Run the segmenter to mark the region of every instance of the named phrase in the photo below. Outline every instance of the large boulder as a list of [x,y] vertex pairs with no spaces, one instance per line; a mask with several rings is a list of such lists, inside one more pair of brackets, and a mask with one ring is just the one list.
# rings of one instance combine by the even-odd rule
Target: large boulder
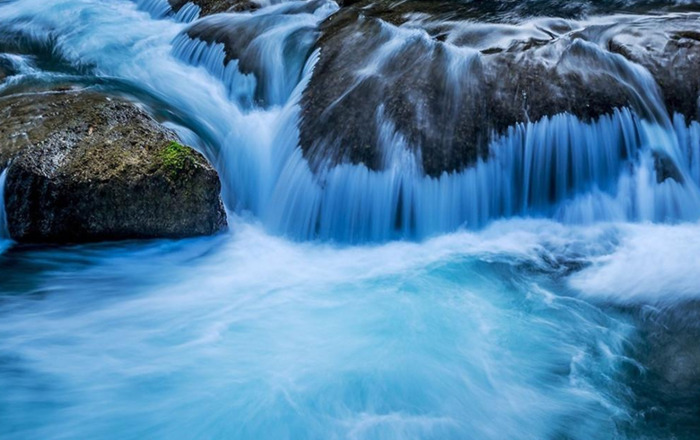
[[[342,0],[340,9],[321,23],[320,29],[302,29],[299,35],[285,43],[284,54],[303,52],[307,55],[317,50],[321,54],[302,97],[299,139],[302,151],[314,171],[348,162],[379,170],[389,167],[396,156],[391,151],[398,142],[414,152],[423,173],[432,176],[463,169],[488,156],[491,139],[515,125],[567,112],[587,122],[622,107],[632,108],[640,117],[668,122],[669,115],[680,112],[689,120],[700,120],[700,39],[697,31],[698,7],[651,0],[599,2],[531,1],[457,2],[413,0]],[[213,16],[197,21],[186,30],[187,37],[206,44],[223,44],[225,66],[234,61],[240,72],[253,75],[258,79],[255,100],[257,105],[282,104],[264,89],[281,78],[267,78],[269,67],[262,60],[255,38],[281,22],[286,11],[248,16]],[[321,9],[324,0],[317,0],[294,6],[294,12]],[[302,67],[295,59],[284,78],[298,78]],[[583,19],[589,15],[625,11],[635,14]],[[562,18],[532,18],[557,15]]]
[[414,150],[425,173],[432,176],[461,169],[488,155],[489,140],[512,125],[566,112],[587,121],[622,107],[633,108],[640,116],[661,120],[678,111],[690,119],[697,119],[700,84],[700,41],[697,37],[698,14],[658,16],[617,16],[582,22],[560,19],[536,19],[526,24],[480,23],[431,19],[429,15],[412,15],[360,5],[343,8],[323,22],[317,46],[321,55],[301,102],[300,145],[306,157],[315,168],[345,162],[362,163],[375,170],[389,166],[383,139],[402,139],[408,148]]
[[138,238],[183,237],[216,233],[226,226],[225,210],[220,199],[220,183],[216,172],[199,153],[178,143],[175,134],[160,125],[132,103],[90,92],[78,91],[52,91],[40,93],[28,93],[0,98],[0,163],[2,168],[8,167],[4,193],[8,229],[12,238],[21,242],[81,242]]

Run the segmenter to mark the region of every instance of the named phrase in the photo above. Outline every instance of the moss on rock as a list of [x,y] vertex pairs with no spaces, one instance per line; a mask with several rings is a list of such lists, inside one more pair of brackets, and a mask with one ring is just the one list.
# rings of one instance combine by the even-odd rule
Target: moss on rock
[[20,242],[79,242],[136,238],[181,237],[212,234],[224,228],[226,223],[225,211],[220,198],[220,181],[215,171],[199,153],[177,142],[175,134],[164,128],[136,106],[124,100],[84,91],[51,91],[40,93],[28,93],[0,98],[0,166],[10,163],[7,176],[5,195],[8,226],[11,236]]
[[171,178],[175,178],[179,175],[190,172],[196,164],[197,158],[192,149],[184,146],[176,141],[171,141],[160,151],[159,155],[162,161],[162,164],[169,174]]

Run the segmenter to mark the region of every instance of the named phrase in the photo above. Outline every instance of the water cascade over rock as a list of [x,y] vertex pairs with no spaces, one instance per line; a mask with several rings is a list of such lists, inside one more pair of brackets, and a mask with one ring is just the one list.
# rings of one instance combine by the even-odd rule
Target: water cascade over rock
[[[496,23],[470,24],[438,14],[413,15],[361,4],[346,5],[316,26],[313,22],[333,11],[316,2],[298,4],[293,2],[251,13],[214,15],[196,22],[175,40],[175,55],[189,63],[203,66],[220,80],[243,111],[282,106],[276,127],[281,136],[268,146],[266,169],[279,170],[261,180],[232,183],[228,203],[254,211],[273,231],[301,239],[317,237],[357,241],[427,236],[465,226],[478,228],[497,218],[520,215],[553,217],[565,222],[584,223],[603,220],[679,221],[697,218],[700,213],[697,182],[687,168],[700,146],[691,134],[698,114],[698,97],[698,77],[688,73],[700,69],[700,45],[692,35],[699,15],[684,13],[665,16],[615,16],[599,20],[527,19],[524,24]],[[243,173],[235,152],[223,167]],[[301,78],[302,63],[308,56],[309,77]],[[315,11],[305,23],[298,14]]]
[[5,188],[7,176],[7,167],[0,174],[0,240],[7,240],[11,239],[7,222],[7,216],[5,206]]
[[[684,4],[638,3],[639,10],[665,11],[656,15],[614,15],[587,19],[588,14],[608,12],[602,5],[583,3],[560,18],[536,18],[542,2],[498,2],[488,5],[467,3],[450,8],[444,4],[336,3],[324,0],[294,1],[243,7],[240,2],[169,2],[165,10],[163,3],[138,0],[135,6],[163,19],[158,25],[167,30],[156,50],[170,52],[162,67],[135,54],[142,66],[130,70],[91,53],[93,63],[105,72],[146,86],[142,93],[173,106],[167,114],[201,138],[203,151],[222,177],[224,201],[232,212],[251,212],[270,231],[297,239],[321,238],[355,242],[426,237],[464,227],[477,229],[496,219],[517,216],[546,217],[569,223],[621,220],[673,222],[699,218],[697,164],[698,76],[691,73],[700,70],[700,44],[694,34],[700,15]],[[193,72],[213,78],[207,88],[193,87],[185,78]],[[198,19],[184,24],[174,14],[196,7]],[[622,6],[608,3],[611,12]],[[68,56],[71,50],[53,50]]]
[[[700,300],[700,118],[698,106],[700,4],[693,0],[307,0],[0,0],[0,209],[0,286],[0,438],[7,440],[71,438],[102,439],[371,440],[698,439]],[[220,231],[228,220],[231,233],[189,237]],[[137,237],[159,239],[77,243]]]
[[179,7],[175,8],[172,5],[168,0],[136,0],[138,7],[148,12],[155,18],[161,18],[172,17],[174,20],[187,23],[193,21],[199,17],[201,10],[198,6],[190,2],[183,2]]

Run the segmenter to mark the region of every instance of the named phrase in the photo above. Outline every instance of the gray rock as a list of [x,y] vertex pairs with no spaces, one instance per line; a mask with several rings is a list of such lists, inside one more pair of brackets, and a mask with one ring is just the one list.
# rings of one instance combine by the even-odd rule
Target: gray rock
[[0,84],[9,76],[15,74],[15,72],[12,63],[6,58],[0,54]]
[[[502,24],[470,24],[420,19],[410,22],[399,12],[347,7],[325,20],[317,46],[321,54],[301,103],[300,143],[306,157],[316,168],[343,162],[363,163],[375,170],[386,167],[380,143],[382,125],[391,124],[421,159],[424,172],[431,176],[462,169],[487,156],[489,140],[510,126],[564,112],[589,120],[622,107],[631,107],[644,117],[665,118],[667,113],[680,112],[690,119],[697,119],[700,72],[700,41],[691,30],[696,28],[698,18],[695,14],[670,16],[624,16],[602,19],[600,24],[554,19],[542,19],[527,27]],[[364,69],[370,65],[377,71],[369,74]]]
[[[612,3],[531,1],[453,2],[347,0],[340,3],[341,9],[323,22],[314,49],[320,49],[320,58],[301,100],[300,147],[314,170],[346,162],[362,163],[375,170],[385,169],[391,159],[381,144],[388,132],[396,133],[415,154],[425,174],[436,177],[445,172],[458,171],[488,157],[490,140],[511,126],[566,112],[588,121],[622,107],[630,107],[643,117],[660,120],[678,111],[689,119],[700,119],[700,40],[696,29],[700,15],[686,12],[697,7],[662,4],[656,0]],[[230,20],[220,15],[195,22],[186,32],[191,39],[224,45],[226,64],[236,59],[241,72],[255,74],[261,84],[267,84],[255,51],[248,50],[251,40],[276,18],[272,14],[253,21]],[[626,9],[637,14],[655,10],[655,15],[616,15],[588,21],[573,20],[595,14]],[[267,103],[265,90],[256,90],[256,100],[263,105]],[[555,14],[568,18],[525,18]],[[305,36],[317,38],[315,31]],[[660,16],[659,11],[675,12]]]
[[181,237],[214,234],[226,226],[225,210],[220,199],[220,182],[215,171],[200,154],[178,143],[175,134],[161,126],[133,104],[121,99],[112,99],[92,92],[64,91],[42,92],[0,97],[0,164],[9,164],[5,190],[5,200],[9,232],[13,239],[22,242],[82,242],[138,238]]
[[700,6],[691,2],[670,2],[666,0],[580,0],[575,2],[568,0],[501,0],[477,1],[424,0],[338,0],[337,3],[342,7],[360,7],[365,15],[378,17],[396,24],[404,23],[411,14],[426,14],[437,20],[468,20],[484,22],[505,22],[514,23],[533,17],[557,17],[569,19],[580,19],[592,16],[619,14],[624,12],[632,14],[699,11]]
[[186,3],[192,3],[200,7],[200,16],[205,16],[217,13],[226,12],[235,12],[250,11],[259,9],[260,5],[254,1],[248,0],[169,0],[170,5],[175,12],[179,11]]

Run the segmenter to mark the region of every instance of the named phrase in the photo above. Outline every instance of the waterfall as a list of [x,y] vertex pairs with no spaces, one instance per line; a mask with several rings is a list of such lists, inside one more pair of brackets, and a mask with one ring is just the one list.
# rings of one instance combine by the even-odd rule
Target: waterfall
[[[333,2],[284,2],[246,13],[217,14],[186,24],[172,20],[155,20],[142,12],[124,9],[125,18],[118,19],[108,4],[81,0],[81,7],[93,12],[91,25],[76,16],[62,15],[68,0],[52,4],[31,0],[43,19],[25,32],[36,39],[48,28],[67,35],[56,41],[56,52],[94,67],[94,75],[121,78],[166,102],[185,116],[178,121],[203,139],[202,150],[220,174],[224,201],[231,212],[253,214],[269,231],[299,240],[324,239],[353,242],[424,238],[463,228],[480,228],[497,219],[512,217],[537,217],[578,224],[605,221],[679,222],[700,218],[700,123],[686,122],[681,115],[669,120],[651,74],[594,42],[577,39],[559,41],[554,52],[560,68],[567,72],[585,68],[617,78],[635,94],[630,108],[620,108],[592,119],[581,119],[569,113],[554,114],[491,133],[486,145],[489,153],[457,171],[427,177],[422,168],[421,145],[414,145],[380,106],[374,111],[372,126],[358,128],[376,131],[377,149],[384,157],[380,170],[344,161],[312,167],[300,146],[299,126],[302,96],[307,91],[320,54],[314,47],[321,24],[339,7]],[[425,76],[436,67],[450,73],[444,78],[446,90],[462,91],[479,85],[458,82],[479,72],[482,53],[439,42],[419,29],[399,29],[384,23],[378,44],[368,49],[370,64],[358,66],[359,75],[387,78],[382,68],[412,69],[427,66]],[[167,17],[162,1],[138,1],[152,16]],[[404,50],[414,51],[414,63],[400,64]],[[11,7],[0,17],[8,23],[18,23]],[[450,112],[465,104],[455,97],[449,99]]]
[[[421,238],[462,227],[479,228],[494,219],[517,216],[551,217],[567,223],[589,223],[597,221],[669,221],[694,220],[700,217],[700,196],[696,180],[683,183],[672,179],[659,181],[651,148],[657,139],[679,139],[696,170],[700,148],[697,122],[689,127],[677,117],[675,134],[641,119],[628,109],[622,109],[588,124],[571,115],[562,114],[531,123],[517,125],[492,141],[489,158],[459,173],[445,173],[437,179],[422,175],[414,157],[408,150],[385,171],[372,171],[363,166],[345,164],[328,169],[318,176],[312,174],[305,161],[295,151],[285,164],[265,218],[274,231],[300,239],[317,237],[352,241]],[[382,140],[400,146],[402,139],[396,135]],[[683,170],[689,175],[698,171]]]
[[168,1],[169,0],[135,0],[135,2],[139,8],[149,13],[155,18],[164,18],[172,12],[172,9]]
[[[268,7],[251,14],[225,14],[204,18],[176,38],[172,43],[174,56],[191,65],[203,67],[226,87],[230,98],[246,111],[255,106],[264,107],[285,105],[298,83],[317,35],[316,27],[319,21],[334,11],[338,7],[331,3],[308,2],[288,2]],[[226,48],[222,42],[209,42],[199,39],[201,33],[201,38],[218,38],[228,41],[230,51],[237,56],[231,60],[227,58]]]
[[[301,240],[319,238],[353,242],[424,238],[461,228],[479,228],[496,219],[517,216],[545,217],[576,224],[603,221],[637,221],[670,222],[700,218],[700,193],[698,189],[698,153],[697,123],[686,124],[680,116],[669,122],[654,82],[648,72],[616,55],[606,55],[595,44],[577,40],[565,50],[563,68],[576,70],[582,58],[596,60],[591,69],[613,72],[636,92],[637,109],[623,108],[588,122],[566,113],[512,126],[502,134],[493,133],[488,157],[459,172],[444,173],[436,178],[423,175],[419,149],[411,145],[379,108],[376,114],[379,144],[375,148],[384,153],[385,170],[371,170],[361,164],[343,163],[313,171],[298,147],[299,100],[309,80],[316,58],[310,57],[300,81],[296,68],[292,73],[268,54],[285,49],[296,29],[290,29],[286,19],[266,10],[265,14],[233,16],[211,19],[212,26],[221,26],[225,20],[230,29],[246,29],[255,23],[259,31],[247,48],[257,54],[255,69],[242,69],[239,60],[251,58],[245,55],[226,61],[225,45],[199,41],[183,33],[173,41],[174,56],[192,65],[203,67],[223,84],[230,99],[243,111],[260,117],[262,109],[273,104],[281,108],[267,112],[276,121],[266,127],[273,136],[254,140],[246,132],[227,135],[227,143],[236,147],[223,149],[217,155],[218,169],[223,172],[228,205],[240,210],[251,210],[273,232]],[[361,72],[372,72],[388,62],[383,58],[393,56],[402,43],[390,40],[371,57],[376,63]],[[456,70],[470,68],[473,62],[456,57],[474,57],[473,52],[451,51],[448,71],[455,75],[452,81],[459,86]],[[659,157],[665,157],[684,178],[676,179],[656,175]],[[391,38],[423,39],[415,31],[386,31]],[[260,82],[274,83],[276,92],[261,93]],[[269,49],[264,54],[254,48],[259,45]]]
[[199,7],[193,3],[189,2],[180,8],[180,9],[175,15],[175,20],[185,23],[191,22],[195,20],[199,17],[201,11]]
[[175,14],[168,0],[134,0],[139,9],[146,11],[154,18],[161,19],[170,16],[175,20],[179,22],[188,23],[198,19],[200,12],[200,7],[190,2],[183,5]]
[[221,81],[227,89],[229,98],[238,104],[241,108],[248,109],[253,107],[255,100],[255,93],[257,86],[257,80],[253,74],[245,74],[240,71],[238,60],[233,60],[225,64],[224,44],[209,44],[197,40],[193,40],[183,33],[173,41],[173,49],[176,56],[196,66],[202,66]]
[[700,123],[696,121],[692,121],[688,126],[684,117],[680,115],[676,115],[674,119],[674,127],[682,152],[682,162],[685,169],[687,169],[690,176],[696,184],[700,185]]

